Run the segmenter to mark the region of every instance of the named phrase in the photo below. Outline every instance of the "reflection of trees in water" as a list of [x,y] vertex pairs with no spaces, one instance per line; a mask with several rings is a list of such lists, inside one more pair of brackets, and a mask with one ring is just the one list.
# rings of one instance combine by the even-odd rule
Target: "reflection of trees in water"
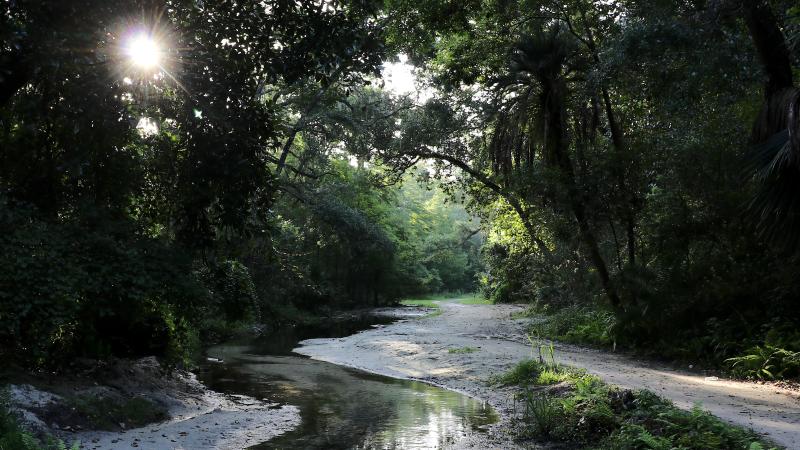
[[[398,387],[359,377],[353,372],[328,364],[300,358],[291,358],[299,361],[299,365],[288,361],[283,369],[291,368],[295,375],[294,381],[302,388],[298,395],[285,400],[300,407],[301,423],[297,428],[255,448],[261,449],[276,448],[332,448],[357,448],[365,439],[396,422],[396,404]],[[265,369],[270,371],[277,369],[283,372],[280,367],[270,366]]]
[[215,349],[227,364],[214,366],[204,377],[211,386],[229,393],[244,394],[277,402],[295,405],[300,409],[301,423],[297,428],[253,448],[258,449],[291,448],[400,448],[439,447],[452,442],[477,427],[497,420],[496,415],[481,403],[466,396],[422,383],[398,380],[363,373],[326,363],[298,357],[255,356],[244,354],[244,347],[219,347]]

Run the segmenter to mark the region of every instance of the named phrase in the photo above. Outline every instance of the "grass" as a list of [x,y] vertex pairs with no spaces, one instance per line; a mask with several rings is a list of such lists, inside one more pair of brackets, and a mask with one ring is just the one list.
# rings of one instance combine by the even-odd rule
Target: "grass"
[[532,335],[543,338],[569,343],[605,347],[611,347],[614,343],[612,329],[615,323],[613,313],[584,306],[569,306],[554,311],[544,306],[533,305],[524,312],[514,314],[512,318],[535,318],[529,330]]
[[457,297],[456,302],[467,305],[476,305],[474,304],[488,305],[493,304],[492,301],[482,296],[482,294],[476,293],[471,294],[466,294],[460,297]]
[[490,300],[484,298],[481,294],[476,293],[456,294],[445,293],[441,294],[434,294],[418,298],[413,298],[405,299],[400,301],[401,305],[438,308],[440,302],[451,302],[469,305],[480,304],[493,304]]
[[434,317],[441,315],[443,312],[440,307],[438,300],[422,299],[409,299],[400,301],[400,305],[409,306],[423,307],[432,309],[433,311],[423,317],[427,318]]
[[607,385],[598,378],[582,370],[535,360],[524,360],[507,372],[490,381],[496,384],[520,386],[516,404],[524,409],[518,433],[522,439],[555,441],[566,443],[571,447],[592,448],[600,450],[668,449],[736,449],[751,450],[775,448],[752,431],[730,425],[704,411],[697,405],[690,411],[681,410],[668,401],[647,390],[631,391]]
[[475,347],[471,347],[467,346],[465,347],[448,349],[448,353],[453,354],[465,354],[477,352],[479,349]]
[[414,306],[432,308],[438,309],[439,305],[438,300],[424,299],[406,299],[408,300],[403,300],[399,303],[405,306]]
[[474,293],[462,294],[451,294],[446,293],[442,294],[435,294],[421,298],[404,299],[400,301],[400,305],[422,307],[434,309],[433,311],[425,316],[427,318],[439,316],[443,313],[439,305],[443,302],[450,302],[470,305],[481,304],[492,304],[489,300],[485,299],[479,294]]
[[565,366],[555,366],[550,364],[546,364],[532,359],[528,359],[521,362],[508,371],[496,377],[490,379],[490,383],[496,385],[518,385],[524,387],[534,385],[543,386],[555,384],[564,381],[572,382],[586,374],[583,371]]

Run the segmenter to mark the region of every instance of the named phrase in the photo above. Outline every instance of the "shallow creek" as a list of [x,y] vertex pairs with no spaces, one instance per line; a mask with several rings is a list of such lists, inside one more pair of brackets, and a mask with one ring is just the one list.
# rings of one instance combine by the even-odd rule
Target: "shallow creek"
[[476,433],[482,433],[486,426],[499,420],[497,414],[485,403],[464,395],[418,382],[389,378],[310,359],[290,352],[301,340],[311,338],[342,337],[373,326],[382,326],[393,319],[369,315],[331,322],[325,326],[285,329],[250,342],[233,342],[209,348],[208,356],[223,362],[206,362],[198,375],[211,389],[230,394],[241,394],[267,400],[272,403],[296,405],[300,410],[301,424],[294,430],[250,448],[257,449],[308,449],[381,448],[424,449],[445,447]]

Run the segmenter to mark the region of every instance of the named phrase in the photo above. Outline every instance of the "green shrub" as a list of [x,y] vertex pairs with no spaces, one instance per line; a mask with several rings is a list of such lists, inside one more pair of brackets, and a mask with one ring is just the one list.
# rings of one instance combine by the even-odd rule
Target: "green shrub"
[[529,389],[525,389],[522,395],[524,407],[524,419],[533,424],[534,434],[545,437],[549,437],[556,429],[562,414],[561,406],[558,400],[540,392],[536,392]]
[[[721,450],[733,449],[752,450],[769,448],[756,433],[726,423],[697,407],[690,411],[678,409],[668,401],[649,391],[628,391],[608,386],[597,377],[578,370],[562,366],[551,367],[534,360],[525,360],[496,379],[502,383],[522,385],[522,390],[517,396],[524,407],[522,436],[561,441],[584,447],[591,444],[592,448],[614,450],[650,449],[655,450],[677,449],[688,450],[712,449]],[[565,390],[560,387],[556,390],[547,386],[556,376],[559,381],[569,383],[572,389]]]
[[543,385],[548,385],[555,384],[559,382],[564,381],[566,378],[565,374],[549,368],[546,368],[540,372],[536,378],[536,384]]
[[493,377],[490,382],[494,384],[507,385],[518,385],[522,386],[531,385],[547,385],[554,384],[565,381],[574,382],[589,376],[583,370],[540,361],[532,359],[527,359],[522,361],[506,372],[498,376]]
[[607,440],[607,446],[617,450],[671,450],[673,447],[671,442],[668,438],[661,436],[655,436],[648,431],[644,426],[630,423],[622,424],[622,427]]
[[765,345],[763,346],[756,346],[749,349],[741,356],[726,359],[725,361],[729,366],[733,374],[740,377],[754,379],[766,379],[771,380],[795,377],[800,375],[800,352],[795,352],[780,348]]
[[125,222],[98,221],[90,224],[74,220],[61,222],[39,217],[34,209],[18,207],[12,209],[0,201],[0,352],[3,357],[31,366],[59,363],[77,354],[101,358],[108,355],[135,356],[166,353],[170,347],[177,356],[185,353],[181,343],[187,328],[176,326],[183,317],[191,318],[196,304],[204,298],[204,289],[191,275],[190,259],[161,241],[139,235]]
[[529,360],[524,360],[517,364],[511,369],[504,373],[495,377],[491,380],[494,384],[511,385],[524,385],[534,382],[534,381],[543,368],[543,365],[537,361],[531,359]]
[[614,316],[608,312],[587,307],[575,306],[568,306],[554,311],[548,308],[539,307],[532,309],[531,314],[544,316],[542,320],[534,322],[531,326],[530,331],[534,336],[556,340],[569,343],[608,346],[614,342],[612,331],[615,323]]

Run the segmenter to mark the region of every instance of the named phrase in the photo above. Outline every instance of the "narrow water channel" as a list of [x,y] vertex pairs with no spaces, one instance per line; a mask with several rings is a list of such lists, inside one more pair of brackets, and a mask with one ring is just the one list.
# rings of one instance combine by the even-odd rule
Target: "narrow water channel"
[[208,352],[209,357],[221,359],[222,363],[207,363],[198,375],[211,389],[232,394],[243,394],[277,403],[298,406],[302,422],[296,429],[251,448],[256,449],[354,449],[381,448],[424,449],[445,447],[481,431],[499,418],[487,404],[464,395],[422,383],[379,376],[315,360],[290,352],[302,338],[341,337],[378,323],[386,323],[389,319],[372,316],[363,316],[353,320],[332,322],[329,326],[306,329],[293,328],[280,331],[251,342],[235,342],[213,347]]

